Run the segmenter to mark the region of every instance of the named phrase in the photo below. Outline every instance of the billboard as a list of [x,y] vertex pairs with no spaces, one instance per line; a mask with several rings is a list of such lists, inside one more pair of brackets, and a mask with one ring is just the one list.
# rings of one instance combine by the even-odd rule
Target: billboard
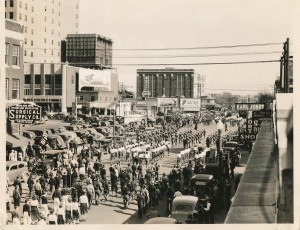
[[143,97],[150,96],[151,94],[151,92],[149,90],[149,76],[144,76],[144,85],[143,92],[142,93]]
[[102,91],[111,91],[111,82],[112,74],[111,70],[97,70],[91,69],[79,68],[79,89],[80,91],[82,87],[93,87],[97,88]]
[[8,110],[9,116],[8,116],[10,121],[13,121],[17,123],[26,124],[30,124],[35,122],[36,121],[40,121],[42,117],[41,108],[40,106],[29,104],[23,103],[25,104],[20,104],[12,106],[10,106]]
[[184,111],[199,111],[201,106],[200,99],[191,99],[181,98],[180,101],[180,107],[183,108]]
[[178,98],[158,98],[158,107],[171,107],[173,108],[178,107]]

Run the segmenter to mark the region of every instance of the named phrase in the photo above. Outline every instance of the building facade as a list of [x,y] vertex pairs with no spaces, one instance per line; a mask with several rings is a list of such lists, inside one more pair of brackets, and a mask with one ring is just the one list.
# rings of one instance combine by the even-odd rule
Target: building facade
[[65,37],[67,33],[79,33],[79,0],[70,1],[56,0],[39,1],[25,0],[5,0],[5,16],[6,18],[17,22],[24,26],[24,62],[33,63],[59,63],[61,55],[61,42]]
[[201,96],[205,95],[206,76],[204,75],[200,75],[199,73],[195,73],[194,80],[194,91],[193,98],[201,98]]
[[164,69],[137,69],[137,90],[136,94],[138,99],[144,98],[163,97],[181,97],[192,98],[194,94],[194,69],[182,69],[166,68]]
[[62,59],[61,57],[62,62],[68,62],[69,65],[88,68],[106,69],[110,69],[112,66],[112,45],[113,43],[111,39],[95,34],[68,34],[65,41],[63,42],[62,51]]
[[23,41],[24,39],[23,28],[20,24],[10,20],[5,20],[5,96],[6,100],[19,99],[23,98],[23,86],[22,82],[23,78]]
[[[43,111],[62,112],[74,113],[74,106],[79,110],[77,112],[88,114],[92,112],[99,112],[100,108],[104,111],[109,107],[118,99],[118,75],[115,73],[107,71],[106,73],[101,73],[104,71],[97,70],[93,70],[56,63],[46,63],[34,64],[24,63],[24,101],[34,102],[42,107]],[[82,83],[86,76],[87,71],[92,72],[96,79]],[[104,80],[110,84],[105,90],[101,85],[97,85],[93,82],[99,82]]]

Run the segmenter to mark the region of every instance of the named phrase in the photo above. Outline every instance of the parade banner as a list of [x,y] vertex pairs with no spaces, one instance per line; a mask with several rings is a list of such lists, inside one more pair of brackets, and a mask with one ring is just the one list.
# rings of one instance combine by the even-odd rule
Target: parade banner
[[174,107],[172,108],[178,107],[178,98],[158,98],[158,107]]
[[97,70],[91,69],[79,68],[79,89],[80,91],[82,87],[95,87],[103,91],[111,91],[111,82],[112,74],[111,70]]

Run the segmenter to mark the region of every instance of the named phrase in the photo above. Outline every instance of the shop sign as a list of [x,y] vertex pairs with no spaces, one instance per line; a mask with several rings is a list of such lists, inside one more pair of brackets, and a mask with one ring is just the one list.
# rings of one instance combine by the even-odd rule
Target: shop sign
[[19,105],[10,106],[8,110],[9,116],[8,116],[10,121],[13,121],[17,123],[26,124],[33,123],[36,121],[40,121],[42,118],[41,107],[36,105],[29,104],[23,103],[25,104],[17,104]]

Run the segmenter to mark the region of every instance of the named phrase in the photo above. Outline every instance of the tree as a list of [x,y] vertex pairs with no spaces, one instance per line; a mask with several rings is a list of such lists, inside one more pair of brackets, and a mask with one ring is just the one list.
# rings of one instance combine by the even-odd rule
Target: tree
[[270,93],[263,92],[259,92],[258,95],[255,96],[257,102],[260,103],[272,103],[274,99],[274,95]]
[[215,96],[216,102],[216,103],[221,105],[230,109],[233,107],[234,107],[235,103],[239,102],[238,101],[238,97],[237,96],[233,96],[230,92],[224,92],[221,94],[219,94]]

